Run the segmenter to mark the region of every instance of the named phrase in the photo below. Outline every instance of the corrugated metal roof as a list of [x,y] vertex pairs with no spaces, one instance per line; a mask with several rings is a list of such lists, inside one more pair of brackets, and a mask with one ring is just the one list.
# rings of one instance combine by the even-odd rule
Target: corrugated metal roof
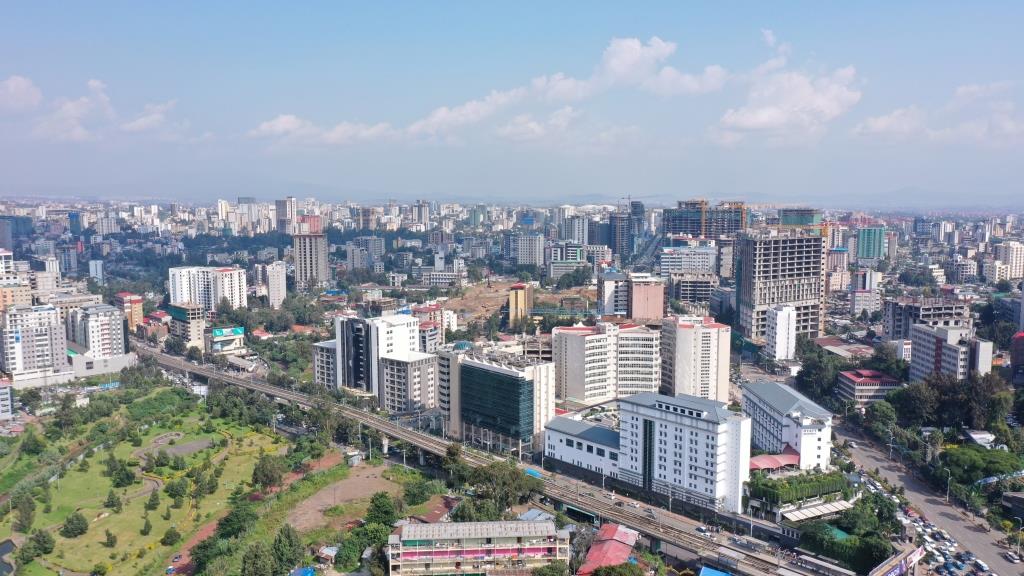
[[553,522],[547,521],[541,522],[498,521],[490,522],[437,523],[433,524],[408,524],[400,528],[400,536],[402,540],[431,540],[500,537],[529,537],[552,536],[557,535],[557,530]]
[[546,425],[546,429],[551,430],[576,437],[580,439],[618,450],[620,437],[619,432],[607,427],[575,420],[568,418],[557,416]]
[[798,413],[813,418],[832,418],[832,413],[817,404],[793,388],[775,382],[764,381],[741,385],[743,392],[753,394],[777,411],[783,414]]

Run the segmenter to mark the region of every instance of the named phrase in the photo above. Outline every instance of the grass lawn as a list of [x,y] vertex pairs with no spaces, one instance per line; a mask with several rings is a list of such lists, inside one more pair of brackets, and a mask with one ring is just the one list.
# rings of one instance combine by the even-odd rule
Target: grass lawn
[[[217,441],[225,437],[221,430],[234,438],[227,452],[228,461],[216,492],[203,498],[197,509],[192,509],[190,501],[180,510],[171,509],[169,521],[163,518],[164,510],[173,502],[161,489],[159,509],[147,513],[152,527],[150,535],[142,536],[140,531],[144,523],[144,505],[149,496],[151,483],[143,483],[141,473],[136,469],[140,481],[129,487],[114,490],[125,506],[118,515],[102,506],[112,485],[110,479],[103,475],[106,452],[97,452],[89,461],[89,469],[84,472],[73,466],[59,482],[51,484],[52,510],[43,514],[43,505],[37,503],[35,528],[47,527],[54,533],[57,543],[54,552],[46,557],[51,563],[76,572],[88,572],[96,563],[104,563],[113,568],[110,574],[136,574],[162,564],[181,546],[164,547],[158,542],[171,525],[181,533],[183,543],[199,527],[213,520],[228,505],[228,497],[238,484],[248,482],[261,449],[270,451],[276,448],[273,438],[215,420],[217,432],[205,433],[199,430],[199,417],[191,414],[177,430],[186,433],[176,444],[207,438]],[[90,523],[89,532],[75,539],[66,539],[57,533],[65,518],[77,508]],[[166,427],[155,427],[144,432],[142,449],[151,446],[153,439],[169,431]],[[140,449],[124,441],[114,448],[115,456],[128,459],[132,452]],[[215,447],[185,458],[190,465],[209,455],[213,456],[224,449]],[[106,529],[117,537],[117,545],[111,549],[103,545]],[[12,517],[8,516],[0,525],[0,538],[10,534]],[[184,473],[167,469],[160,470],[171,476],[178,476]],[[52,573],[41,570],[40,575]]]
[[19,576],[58,576],[58,573],[42,566],[37,562],[33,562],[19,570]]

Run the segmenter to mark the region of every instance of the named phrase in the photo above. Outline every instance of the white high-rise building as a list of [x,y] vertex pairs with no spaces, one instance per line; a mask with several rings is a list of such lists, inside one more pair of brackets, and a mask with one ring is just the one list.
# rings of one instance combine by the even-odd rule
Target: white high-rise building
[[10,376],[16,387],[63,383],[69,381],[73,376],[67,361],[67,343],[66,330],[57,309],[51,305],[31,306],[13,305],[3,312],[0,327],[0,369]]
[[269,306],[274,309],[280,308],[287,295],[287,277],[286,266],[283,261],[276,261],[266,265],[266,276],[268,299]]
[[120,356],[125,353],[124,326],[124,316],[122,311],[110,305],[104,304],[90,304],[70,311],[66,319],[68,336],[71,341],[87,349],[94,359],[104,359]]
[[527,234],[516,236],[516,264],[520,266],[529,265],[540,267],[544,267],[545,245],[545,240],[543,236],[538,234]]
[[405,351],[382,356],[380,360],[380,390],[381,408],[392,414],[406,413],[430,409],[436,407],[437,379],[437,355],[420,352]]
[[673,274],[690,273],[718,273],[718,248],[714,240],[702,239],[688,239],[681,241],[685,244],[681,246],[666,247],[661,249],[659,261],[660,276],[667,277]]
[[739,514],[743,509],[743,485],[749,478],[751,434],[751,419],[745,415],[728,410],[725,403],[683,395],[674,396],[647,393],[619,399],[619,450],[617,475],[620,479],[653,491],[705,508]]
[[1019,279],[1024,278],[1024,244],[1016,241],[1006,241],[995,246],[995,255],[996,259],[1007,265],[1010,279]]
[[717,322],[711,317],[694,317],[672,316],[662,320],[661,339],[661,393],[669,395],[683,394],[723,402],[729,402],[729,375],[731,342],[731,330],[729,326]]
[[556,327],[552,331],[552,346],[555,365],[557,397],[589,405],[596,404],[618,397],[658,390],[661,376],[660,333],[642,326],[632,324],[618,325],[600,322],[595,326]]
[[[337,371],[333,386],[355,389],[380,397],[380,361],[383,356],[401,356],[409,352],[419,352],[419,319],[412,315],[400,314],[367,319],[351,316],[340,316],[335,319],[335,335],[334,344],[336,352],[334,363]],[[314,373],[318,372],[315,365]]]
[[105,283],[104,268],[104,264],[103,260],[89,260],[89,277],[96,281],[97,285],[103,286]]
[[912,350],[909,377],[910,382],[921,381],[933,374],[949,374],[960,380],[966,380],[972,372],[983,376],[992,370],[993,342],[973,337],[973,330],[963,325],[957,326],[932,326],[925,324],[914,324],[910,331]]
[[168,270],[170,305],[194,304],[206,311],[214,311],[225,298],[233,308],[247,308],[247,283],[245,271],[241,268],[189,267],[176,267]]
[[795,359],[796,353],[797,311],[793,306],[785,305],[779,305],[769,308],[766,318],[766,343],[765,352],[767,357],[777,361]]
[[328,247],[326,234],[295,234],[293,238],[293,253],[296,285],[299,290],[312,290],[328,284],[331,280],[328,265]]
[[824,471],[829,468],[832,444],[831,440],[832,414],[789,386],[773,382],[757,382],[743,385],[743,410],[752,420],[752,446],[772,454],[792,455],[797,452],[800,470],[820,469]]

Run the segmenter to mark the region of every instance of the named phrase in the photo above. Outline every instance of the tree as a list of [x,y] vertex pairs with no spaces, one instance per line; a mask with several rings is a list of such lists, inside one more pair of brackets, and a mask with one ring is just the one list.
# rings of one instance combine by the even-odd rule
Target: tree
[[186,357],[189,361],[200,362],[202,361],[203,357],[202,351],[196,346],[192,346],[187,349],[186,353]]
[[144,523],[139,533],[144,536],[148,536],[152,530],[152,526],[151,522],[147,515],[144,519]]
[[1009,280],[1005,279],[1001,279],[996,283],[995,287],[996,291],[1002,293],[1011,292],[1013,289],[1013,285]]
[[32,541],[29,541],[19,547],[15,555],[15,558],[19,566],[23,566],[32,562],[40,553]]
[[371,498],[369,508],[365,516],[365,522],[381,524],[387,526],[392,526],[397,519],[397,515],[393,501],[390,495],[386,492],[381,491],[374,494]]
[[114,548],[117,544],[117,539],[116,535],[112,533],[108,528],[105,532],[105,539],[103,545],[109,548]]
[[109,568],[106,564],[102,563],[96,563],[91,570],[90,573],[91,576],[105,576],[109,573]]
[[16,515],[14,525],[14,529],[27,534],[31,529],[34,519],[34,513],[36,506],[35,502],[30,493],[23,491],[14,495],[12,503],[16,511]]
[[113,490],[112,488],[108,493],[107,497],[104,504],[105,507],[113,510],[118,513],[121,512],[123,505],[121,500]]
[[596,569],[593,573],[594,576],[644,576],[645,572],[638,564],[627,563],[611,566],[603,566]]
[[905,387],[890,392],[887,396],[887,400],[894,409],[902,426],[907,427],[918,427],[934,423],[936,413],[939,403],[939,393],[925,382],[916,382]]
[[278,573],[287,573],[297,565],[302,560],[303,554],[303,547],[301,539],[295,529],[289,524],[285,524],[278,532],[272,546],[272,551],[276,564]]
[[446,470],[449,475],[449,480],[454,487],[459,487],[468,479],[470,470],[462,458],[462,445],[457,443],[452,443],[447,447],[445,456],[442,461],[442,467]]
[[75,538],[84,534],[88,531],[88,522],[82,514],[76,511],[68,516],[60,530],[60,534],[66,538]]
[[46,447],[45,441],[38,436],[33,428],[29,427],[23,436],[23,437],[20,449],[23,454],[32,455],[40,455]]
[[242,559],[241,576],[274,576],[276,566],[274,558],[266,544],[261,541],[257,541],[247,547]]
[[186,344],[182,339],[174,336],[168,336],[164,343],[164,349],[167,354],[181,356],[186,353]]
[[260,457],[254,468],[252,475],[252,483],[264,490],[271,488],[269,487],[280,485],[284,474],[287,468],[283,457],[263,453]]
[[165,546],[171,546],[178,543],[180,541],[181,537],[180,533],[176,529],[176,528],[172,526],[165,531],[165,533],[159,542]]
[[148,511],[154,511],[158,509],[160,504],[159,490],[154,489],[151,493],[144,506],[144,509]]
[[868,406],[865,413],[865,422],[870,430],[877,438],[888,439],[889,431],[896,423],[896,413],[892,405],[884,400],[872,403]]
[[531,576],[569,576],[569,566],[564,561],[558,560],[542,566],[535,568],[531,571]]
[[32,535],[30,540],[36,548],[39,553],[44,555],[52,552],[55,546],[55,539],[50,532],[43,530],[35,530]]

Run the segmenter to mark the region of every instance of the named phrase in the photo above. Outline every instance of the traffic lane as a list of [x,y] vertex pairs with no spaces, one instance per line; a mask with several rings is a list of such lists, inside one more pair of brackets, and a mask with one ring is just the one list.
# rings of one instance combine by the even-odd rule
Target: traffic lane
[[946,503],[944,494],[938,494],[922,480],[910,475],[906,469],[897,463],[888,460],[885,454],[867,445],[867,441],[861,436],[852,436],[844,430],[836,430],[837,436],[840,440],[847,439],[858,442],[858,447],[850,449],[854,462],[867,470],[877,469],[891,484],[904,486],[906,499],[928,519],[947,531],[960,545],[960,550],[970,550],[989,565],[990,569],[998,574],[1023,574],[1020,565],[1013,565],[1001,555],[1007,550],[996,543],[1003,537],[1001,532],[995,531],[987,532],[979,521],[973,522],[969,515]]

